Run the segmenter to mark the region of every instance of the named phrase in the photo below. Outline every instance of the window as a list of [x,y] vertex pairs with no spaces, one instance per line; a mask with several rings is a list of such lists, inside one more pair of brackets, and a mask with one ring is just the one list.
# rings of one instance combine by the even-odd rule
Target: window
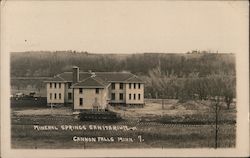
[[72,88],[71,87],[71,82],[69,82],[68,85],[68,89]]
[[68,99],[71,100],[72,98],[72,93],[68,93]]
[[131,83],[129,83],[129,89],[131,89]]
[[54,88],[58,87],[57,86],[57,83],[54,83]]
[[140,89],[141,84],[139,82],[138,85],[138,89]]
[[119,99],[122,100],[123,100],[123,93],[120,93],[119,95]]
[[115,93],[112,93],[111,96],[111,100],[115,100]]
[[111,86],[112,89],[115,89],[115,83],[112,83]]
[[83,93],[83,89],[81,88],[79,88],[79,93],[82,94]]
[[131,94],[129,94],[129,100],[131,100]]
[[97,88],[95,90],[97,95],[98,93],[99,95],[99,88]]
[[52,88],[52,83],[50,83],[50,88]]
[[120,83],[120,89],[123,89],[123,83]]
[[52,100],[52,93],[50,93],[50,100]]
[[61,99],[61,93],[59,93],[59,99]]
[[139,93],[138,95],[138,100],[142,99],[141,98],[141,95]]
[[57,98],[57,94],[55,92],[54,97],[55,100]]
[[134,94],[134,100],[136,100],[136,94]]
[[82,106],[83,104],[83,98],[79,98],[79,105]]
[[136,83],[134,83],[134,89],[136,89]]
[[61,83],[59,83],[59,88],[61,88]]

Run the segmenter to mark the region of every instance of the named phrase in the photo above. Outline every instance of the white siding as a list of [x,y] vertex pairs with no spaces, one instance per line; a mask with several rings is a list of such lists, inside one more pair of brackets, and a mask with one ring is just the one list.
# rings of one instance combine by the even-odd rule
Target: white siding
[[[51,88],[50,85],[50,83],[47,83],[47,103],[50,103],[48,104],[53,103],[51,104],[56,103],[64,103],[65,89],[65,83],[53,82],[52,84],[51,82],[52,86]],[[59,87],[59,84],[61,84],[61,87]],[[61,98],[59,98],[59,95],[61,95]],[[55,86],[56,83],[56,88]],[[56,99],[55,97],[56,94]]]
[[[93,105],[95,102],[95,98],[97,98],[97,102],[100,104],[100,108],[103,109],[107,107],[107,93],[108,95],[107,89],[99,89],[99,94],[96,94],[96,89],[83,89],[83,91],[81,95],[79,92],[79,88],[75,88],[74,91],[74,109],[93,109]],[[81,97],[82,99],[83,97],[83,105],[81,106],[79,102]]]
[[[112,85],[111,83],[109,90],[110,88],[109,99],[110,97],[110,102],[113,103],[125,103],[126,99],[125,100],[126,96],[126,85],[125,83],[121,83],[123,84],[123,89],[120,89],[120,83],[114,83],[115,85],[115,89],[112,89]],[[112,100],[112,93],[116,94],[115,95],[115,100]],[[123,94],[123,98],[121,101],[120,98],[120,93]]]
[[[144,102],[144,84],[142,83],[140,83],[140,89],[139,88],[139,83],[136,83],[136,87],[134,89],[134,83],[131,83],[131,88],[129,88],[129,83],[127,83],[126,86],[126,104],[143,104]],[[129,99],[129,94],[131,94],[131,99]],[[134,96],[135,94],[136,98],[134,100]],[[138,97],[140,94],[140,100]]]
[[[120,83],[115,83],[115,89],[112,89],[112,84],[109,88],[109,95],[110,103],[118,103],[135,104],[144,104],[144,85],[143,83],[130,83],[131,84],[131,88],[129,88],[129,83],[124,83],[123,84],[123,88],[121,91],[120,87]],[[123,93],[123,100],[120,100],[120,93]],[[112,93],[116,94],[115,95],[115,100],[112,100]],[[131,94],[131,99],[129,99],[129,94]],[[134,84],[137,86],[134,89]],[[136,96],[134,100],[134,95]],[[139,89],[139,84],[140,84],[140,88]],[[140,98],[139,100],[139,96],[140,94]]]
[[[53,103],[51,104],[62,103],[60,104],[67,103],[72,103],[74,99],[74,109],[92,109],[93,107],[93,103],[95,103],[95,98],[97,98],[97,100],[100,105],[103,109],[107,107],[107,100],[110,100],[110,103],[116,103],[137,104],[144,104],[144,84],[140,82],[140,88],[139,90],[138,83],[136,83],[136,87],[134,89],[134,83],[131,83],[131,88],[129,88],[129,83],[123,83],[123,89],[120,89],[120,83],[115,83],[115,90],[114,88],[113,90],[111,85],[107,88],[103,89],[99,89],[99,94],[96,94],[96,93],[95,89],[83,89],[83,93],[79,95],[79,89],[74,89],[74,94],[72,89],[68,87],[68,83],[61,83],[61,88],[59,88],[59,82],[52,82],[52,87],[50,87],[50,83],[47,83],[46,88],[47,86],[47,102],[48,104]],[[83,104],[81,107],[79,104],[79,98],[83,98]],[[111,100],[111,94],[115,92],[115,100]],[[72,100],[68,100],[68,93],[71,93],[72,97]],[[120,98],[120,93],[124,94],[123,95],[123,99],[121,101]],[[129,94],[131,94],[131,99],[129,99]],[[61,94],[61,99],[59,98],[59,94]],[[136,98],[134,100],[134,96],[135,94]],[[138,97],[140,94],[140,100]],[[56,83],[56,87],[55,89],[55,85]],[[56,97],[55,99],[55,95],[56,93]],[[52,97],[49,96],[52,95]]]
[[[72,103],[73,101],[73,89],[71,88],[69,88],[69,83],[65,83],[65,102],[68,103]],[[71,93],[71,100],[69,100],[69,98],[68,94]],[[71,85],[72,85],[72,84],[71,83]]]

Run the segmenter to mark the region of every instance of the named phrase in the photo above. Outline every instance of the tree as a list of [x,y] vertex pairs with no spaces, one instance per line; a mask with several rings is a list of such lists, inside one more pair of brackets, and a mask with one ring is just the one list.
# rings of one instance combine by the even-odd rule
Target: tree
[[209,75],[208,77],[209,83],[209,87],[207,88],[211,97],[220,97],[224,98],[224,100],[227,105],[227,109],[229,109],[232,102],[235,97],[236,85],[236,81],[234,76],[226,75],[222,73],[218,75],[218,74]]
[[227,105],[227,109],[229,109],[232,102],[233,102],[233,98],[235,97],[235,92],[236,86],[235,79],[236,78],[232,77],[225,76],[224,78],[223,76],[224,88],[223,86],[223,91],[224,101],[225,101]]

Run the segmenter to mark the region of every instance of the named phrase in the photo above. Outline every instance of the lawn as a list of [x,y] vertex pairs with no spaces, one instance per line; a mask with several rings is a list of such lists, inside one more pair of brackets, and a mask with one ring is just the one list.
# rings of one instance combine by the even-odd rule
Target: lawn
[[[210,122],[214,120],[214,116],[208,104],[198,102],[194,103],[190,102],[184,103],[179,103],[175,100],[166,100],[164,104],[164,109],[162,109],[162,105],[160,101],[147,101],[144,108],[123,108],[123,111],[119,108],[112,108],[123,116],[123,120],[117,123],[105,122],[82,122],[76,116],[72,115],[72,111],[70,107],[51,108],[44,106],[39,108],[35,107],[23,108],[19,106],[18,108],[12,107],[11,118],[12,122],[11,131],[11,136],[12,148],[23,149],[48,149],[83,148],[87,149],[92,148],[197,148],[213,148],[215,143],[215,125]],[[218,136],[218,147],[222,148],[235,147],[236,132],[235,119],[236,113],[234,106],[230,110],[222,109],[220,117],[221,120],[232,120],[228,121],[220,122]],[[78,141],[74,141],[72,137],[93,138],[103,137],[108,139],[112,137],[115,141],[100,141],[94,142]],[[124,126],[128,127],[128,130],[94,130],[89,127],[96,126],[116,126],[114,127]],[[42,126],[47,125],[58,127],[58,130],[35,130],[34,125]],[[60,126],[84,126],[87,128],[83,130],[63,130]],[[209,119],[210,123],[200,124],[194,121],[200,120],[203,122]],[[129,138],[133,141],[118,141],[118,138]],[[203,104],[198,108],[193,108],[199,104]]]

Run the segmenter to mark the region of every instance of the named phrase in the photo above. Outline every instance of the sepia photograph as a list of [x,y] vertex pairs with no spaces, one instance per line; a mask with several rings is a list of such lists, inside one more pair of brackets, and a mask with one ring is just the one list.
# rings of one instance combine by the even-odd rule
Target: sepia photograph
[[20,157],[30,157],[53,156],[74,157],[153,156],[189,156],[210,156],[249,156],[249,90],[248,44],[249,24],[248,1],[135,1],[81,1],[1,1],[1,140],[1,154],[7,157],[15,157],[16,153]]

